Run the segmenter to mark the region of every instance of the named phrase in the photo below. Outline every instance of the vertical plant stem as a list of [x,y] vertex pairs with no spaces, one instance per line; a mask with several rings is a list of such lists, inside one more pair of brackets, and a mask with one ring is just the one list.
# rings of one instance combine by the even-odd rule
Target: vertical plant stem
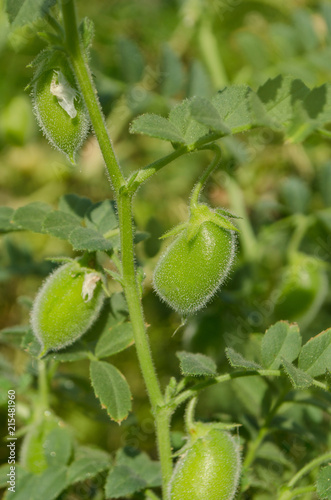
[[161,464],[163,483],[163,494],[166,499],[168,485],[172,472],[172,464],[170,438],[170,411],[164,404],[164,400],[153,363],[141,305],[138,285],[134,265],[133,233],[132,218],[132,196],[128,192],[126,181],[118,165],[106,127],[105,122],[96,94],[91,75],[82,52],[78,34],[74,0],[62,0],[62,9],[66,40],[66,46],[75,75],[90,116],[91,122],[106,164],[107,170],[114,189],[117,201],[121,243],[121,258],[123,277],[123,284],[133,329],[136,349],[140,366],[146,386],[155,420],[158,447]]
[[162,470],[164,495],[166,495],[168,483],[172,473],[172,466],[170,436],[170,417],[169,410],[163,406],[163,398],[158,381],[153,363],[142,310],[134,266],[132,219],[131,196],[123,192],[119,195],[118,204],[118,211],[120,224],[121,246],[122,265],[123,273],[123,282],[128,306],[133,328],[136,348],[138,357],[150,400],[155,419],[159,452]]
[[276,401],[273,407],[266,418],[264,425],[260,429],[258,434],[256,438],[251,442],[244,461],[244,467],[247,471],[249,467],[250,467],[254,460],[257,451],[263,441],[265,437],[270,431],[270,425],[272,421],[278,410],[283,403],[288,390],[286,387],[279,396]]
[[38,374],[38,398],[37,403],[34,408],[33,418],[36,422],[43,418],[44,413],[49,407],[49,396],[47,375],[46,364],[44,360],[39,359],[37,362]]

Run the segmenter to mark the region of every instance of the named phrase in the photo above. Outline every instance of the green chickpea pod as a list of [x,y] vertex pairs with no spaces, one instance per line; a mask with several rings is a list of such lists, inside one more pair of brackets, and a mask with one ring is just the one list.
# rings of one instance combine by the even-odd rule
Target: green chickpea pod
[[221,152],[218,146],[212,145],[207,148],[214,150],[216,154],[214,159],[200,178],[193,191],[190,202],[190,217],[187,222],[176,227],[163,236],[176,236],[172,243],[161,257],[155,269],[153,279],[154,289],[161,299],[184,317],[197,311],[206,305],[227,277],[232,266],[235,254],[237,229],[230,220],[234,215],[223,209],[214,210],[198,201],[201,190],[210,174],[219,165]]
[[39,290],[32,309],[31,316],[32,329],[42,346],[41,356],[45,354],[50,350],[58,350],[72,343],[84,334],[97,318],[103,303],[104,295],[102,288],[102,275],[94,270],[82,267],[76,260],[58,267],[46,280]]
[[226,431],[216,428],[207,429],[200,436],[196,436],[192,439],[193,443],[178,461],[175,467],[169,488],[169,500],[234,500],[240,477],[241,465],[239,446],[233,437]]

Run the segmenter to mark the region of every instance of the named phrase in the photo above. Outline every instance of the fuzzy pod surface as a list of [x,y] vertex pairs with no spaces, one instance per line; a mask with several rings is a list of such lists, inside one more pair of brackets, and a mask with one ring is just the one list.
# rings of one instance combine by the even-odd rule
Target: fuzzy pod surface
[[75,262],[71,262],[61,266],[50,275],[41,287],[35,299],[31,314],[32,329],[42,346],[41,356],[45,354],[50,350],[58,350],[72,343],[84,334],[97,318],[103,303],[104,295],[101,276],[92,270],[88,271]]
[[232,500],[235,496],[239,481],[241,469],[241,463],[239,447],[233,437],[227,432],[217,429],[213,429],[206,435],[197,439],[194,443],[178,461],[175,467],[169,488],[169,500]]
[[70,161],[74,164],[76,151],[80,148],[87,135],[89,128],[89,118],[83,100],[76,89],[73,78],[67,71],[65,76],[61,70],[53,70],[43,71],[34,83],[32,89],[32,95],[34,111],[38,122],[45,136],[54,147],[66,154]]
[[209,220],[200,225],[198,232],[190,241],[187,237],[187,228],[179,234],[161,257],[154,271],[154,288],[158,295],[171,307],[183,315],[191,314],[204,307],[227,277],[235,255],[235,232],[222,228]]

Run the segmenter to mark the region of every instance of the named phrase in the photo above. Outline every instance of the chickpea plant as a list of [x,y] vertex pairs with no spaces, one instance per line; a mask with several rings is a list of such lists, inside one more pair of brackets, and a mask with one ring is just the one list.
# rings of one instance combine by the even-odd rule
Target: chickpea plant
[[[50,29],[40,34],[48,46],[32,61],[33,76],[29,87],[35,116],[42,131],[52,146],[60,150],[73,163],[90,129],[96,136],[102,153],[114,201],[106,200],[96,203],[75,194],[66,194],[60,199],[58,209],[41,202],[31,203],[16,210],[1,206],[1,229],[2,233],[25,230],[53,235],[70,243],[78,257],[58,259],[59,265],[40,287],[31,309],[31,325],[22,330],[22,346],[37,362],[39,391],[31,423],[21,433],[23,437],[15,493],[6,491],[4,499],[39,498],[46,500],[64,499],[72,486],[100,475],[103,484],[88,498],[109,499],[124,498],[176,500],[221,500],[244,499],[254,484],[252,468],[268,432],[268,426],[285,400],[290,404],[301,390],[318,391],[320,397],[311,400],[311,404],[324,407],[329,419],[331,354],[331,329],[327,329],[303,345],[298,326],[283,319],[271,326],[264,335],[254,361],[229,347],[225,351],[232,370],[219,372],[213,359],[203,354],[184,351],[177,352],[183,379],[170,378],[167,388],[161,387],[149,342],[141,301],[142,274],[136,266],[134,244],[143,236],[133,228],[133,199],[139,188],[162,168],[184,155],[199,151],[203,163],[210,154],[210,163],[197,182],[189,199],[189,219],[162,236],[172,240],[154,268],[153,286],[158,296],[184,320],[208,304],[230,275],[240,238],[240,217],[224,208],[213,209],[199,199],[211,172],[221,166],[222,138],[260,127],[268,128],[292,142],[302,142],[312,134],[326,133],[325,127],[330,121],[331,85],[311,90],[299,80],[282,76],[269,80],[255,92],[247,85],[234,85],[223,88],[211,99],[194,96],[172,107],[168,118],[149,113],[136,117],[131,123],[131,132],[169,141],[174,149],[171,153],[136,171],[128,179],[123,175],[108,133],[89,65],[89,50],[93,36],[93,24],[85,18],[78,27],[74,0],[44,1],[42,11],[38,0],[24,0],[19,10],[7,1],[8,21],[20,26],[44,16]],[[131,456],[124,448],[118,451],[114,460],[104,451],[91,447],[84,450],[74,445],[68,429],[52,410],[48,394],[58,363],[89,359],[92,389],[110,418],[119,424],[131,413],[132,395],[126,378],[108,359],[134,344],[147,392],[155,427],[159,461],[152,461],[145,452]],[[266,380],[270,387],[279,378],[284,389],[270,408],[264,425],[258,430],[251,428],[252,441],[240,437],[241,426],[231,421],[200,422],[195,416],[195,406],[201,390],[236,379],[244,380],[250,377]],[[330,498],[330,470],[331,450],[326,450],[298,470],[291,470],[278,493],[278,500],[297,498]],[[174,411],[186,402],[187,406],[185,420],[186,438],[182,448],[174,450],[171,443],[171,422]],[[291,275],[306,266],[309,257],[296,251],[291,254]],[[111,295],[108,289],[109,280],[117,280],[124,292]],[[279,294],[285,297],[281,305],[286,311],[286,295],[292,293],[291,283],[284,283]],[[100,265],[100,253],[106,254],[112,263],[112,271]],[[319,94],[328,95],[323,101],[317,98]]]

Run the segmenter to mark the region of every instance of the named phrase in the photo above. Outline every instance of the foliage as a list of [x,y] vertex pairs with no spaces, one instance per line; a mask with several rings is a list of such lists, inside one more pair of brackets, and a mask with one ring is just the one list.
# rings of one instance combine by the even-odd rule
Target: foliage
[[[331,111],[330,65],[331,13],[329,3],[280,4],[271,0],[252,2],[211,2],[207,9],[204,1],[156,2],[153,7],[133,1],[79,6],[79,13],[91,17],[82,19],[75,38],[72,1],[7,0],[0,20],[8,38],[0,40],[1,55],[10,72],[1,86],[0,156],[5,168],[0,175],[5,203],[0,207],[2,319],[0,369],[1,418],[7,428],[8,390],[16,390],[16,492],[5,491],[4,499],[130,498],[145,499],[166,498],[174,461],[181,465],[194,448],[190,437],[203,428],[215,435],[236,430],[240,439],[242,466],[238,499],[330,499],[330,414],[331,330],[330,295],[331,165],[329,160]],[[237,233],[238,247],[231,281],[222,285],[206,308],[193,315],[181,316],[159,301],[152,288],[152,277],[165,237],[183,238],[188,247],[204,223],[203,210],[208,211],[208,223],[224,234]],[[44,353],[30,322],[32,301],[43,278],[73,266],[78,257],[101,276],[106,299],[73,344]],[[64,162],[58,151],[50,151],[35,129],[28,97],[20,91],[30,85],[39,123],[49,141],[73,161],[91,126],[104,158],[97,157],[95,137],[88,136],[75,166]],[[8,488],[8,452],[1,450],[0,487]],[[109,132],[122,164],[120,169],[105,127]],[[57,315],[72,308],[55,303]],[[111,184],[112,191],[104,182],[103,161]],[[34,76],[23,68],[33,58]],[[201,176],[201,166],[207,159],[212,161]],[[190,195],[195,177],[199,180]],[[240,467],[237,460],[236,486]],[[183,425],[183,404],[187,407]],[[201,210],[193,221],[196,207]]]

